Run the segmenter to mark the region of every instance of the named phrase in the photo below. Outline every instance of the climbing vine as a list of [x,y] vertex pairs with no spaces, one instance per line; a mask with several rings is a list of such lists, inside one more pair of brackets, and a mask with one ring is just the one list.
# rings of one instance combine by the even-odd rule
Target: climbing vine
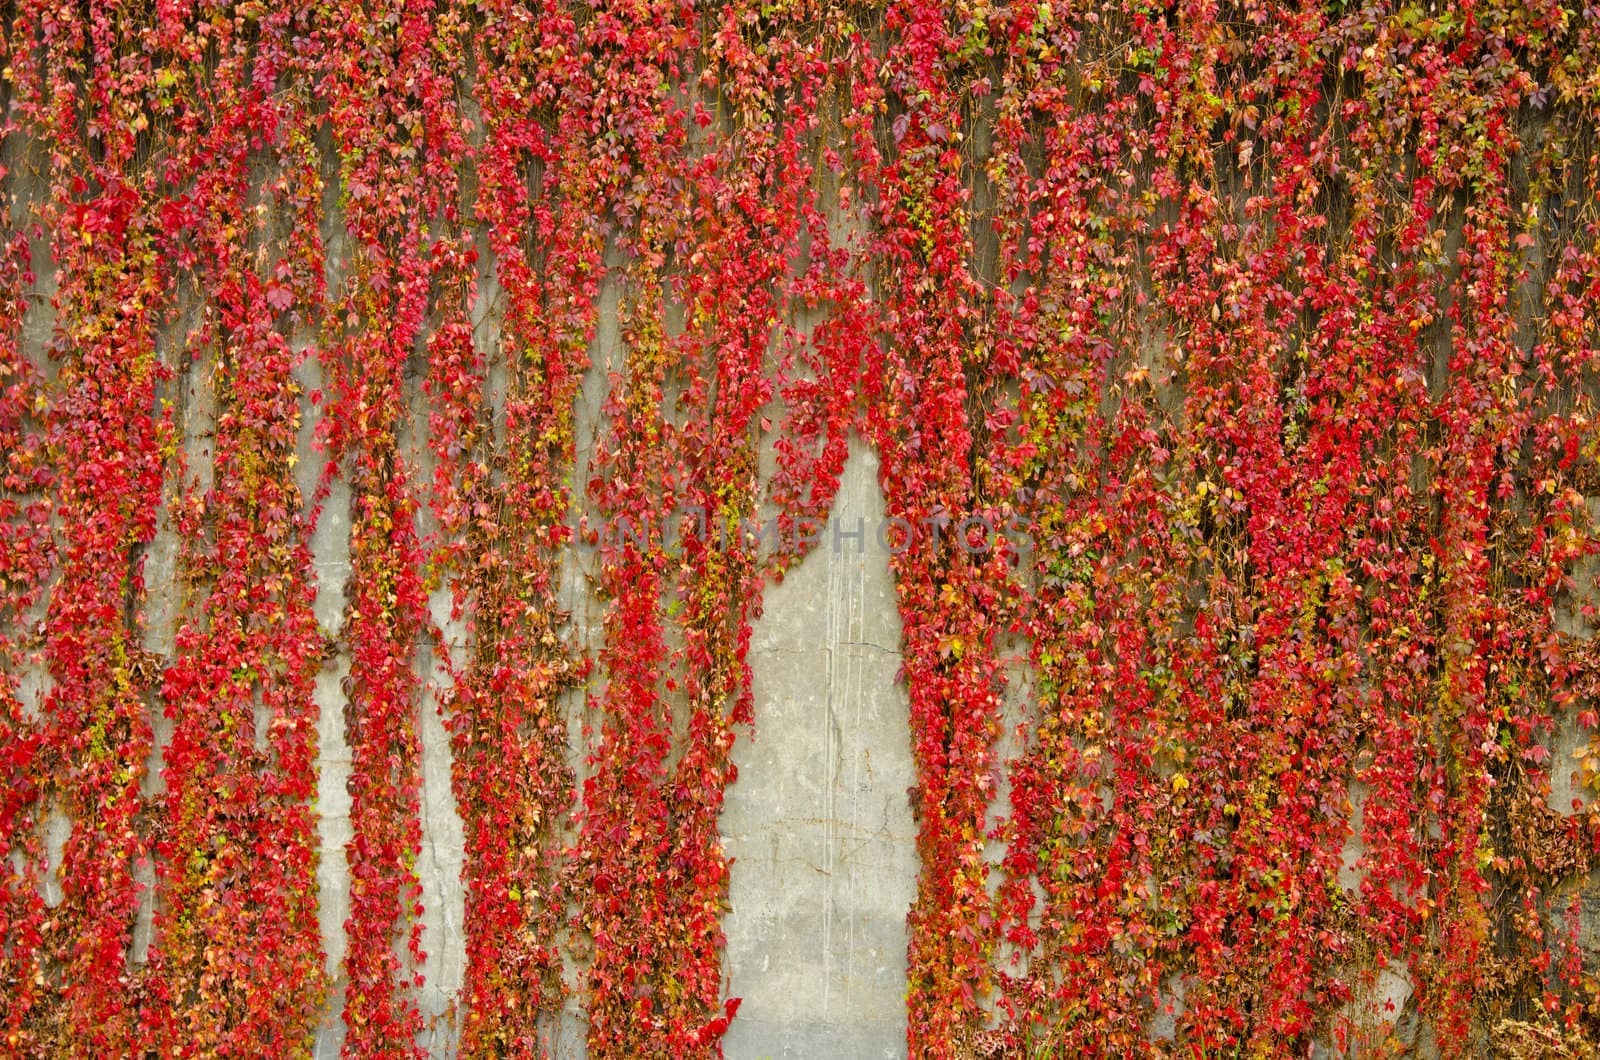
[[[1300,1056],[1315,1043],[1356,1054],[1581,1055],[1600,1034],[1600,956],[1584,947],[1599,839],[1596,620],[1600,259],[1600,35],[1592,10],[1558,1],[902,0],[388,2],[351,7],[266,0],[71,5],[9,0],[0,39],[0,986],[8,1056],[305,1055],[331,1034],[348,1057],[419,1056],[446,1039],[465,1056],[554,1055],[574,1014],[593,1057],[716,1056],[741,1004],[721,955],[732,871],[718,828],[738,740],[762,725],[748,654],[765,589],[856,517],[834,503],[852,436],[877,452],[889,534],[877,536],[896,584],[920,873],[908,917],[906,1028],[912,1056]],[[461,939],[425,937],[423,759],[430,710],[442,717],[463,841]],[[349,749],[347,792],[329,787],[318,725]],[[460,945],[461,987],[439,1004],[433,950]],[[318,836],[348,794],[350,842],[329,851]]]

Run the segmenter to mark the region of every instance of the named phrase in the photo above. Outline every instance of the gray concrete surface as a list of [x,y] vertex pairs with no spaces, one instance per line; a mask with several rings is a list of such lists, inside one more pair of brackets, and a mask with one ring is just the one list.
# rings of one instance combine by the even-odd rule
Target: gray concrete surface
[[[755,733],[734,747],[740,778],[730,791],[721,821],[726,851],[733,857],[725,966],[730,994],[744,1000],[724,1044],[729,1060],[830,1057],[839,1060],[877,1060],[905,1055],[906,917],[916,886],[915,830],[907,790],[914,783],[905,692],[896,682],[900,628],[886,554],[875,546],[870,533],[863,549],[846,536],[835,551],[832,534],[778,585],[769,588],[751,645],[755,695]],[[860,517],[872,528],[883,518],[875,455],[857,445],[846,466],[833,516],[849,531]]]

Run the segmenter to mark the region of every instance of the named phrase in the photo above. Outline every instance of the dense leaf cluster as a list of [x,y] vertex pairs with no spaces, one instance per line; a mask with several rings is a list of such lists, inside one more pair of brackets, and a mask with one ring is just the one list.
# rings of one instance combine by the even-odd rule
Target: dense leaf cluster
[[[7,1056],[302,1055],[336,994],[348,1057],[422,1055],[420,712],[443,712],[465,840],[466,978],[452,1015],[463,1056],[542,1056],[561,1007],[580,1004],[592,1057],[715,1056],[734,1012],[720,960],[729,868],[716,826],[752,701],[747,649],[763,593],[829,513],[852,431],[878,451],[887,516],[922,533],[894,552],[922,870],[910,921],[908,1036],[913,1056],[1302,1056],[1314,1040],[1370,1056],[1432,1045],[1449,1057],[1581,1048],[1600,1031],[1600,979],[1576,942],[1579,897],[1599,843],[1594,649],[1600,275],[1600,11],[1545,0],[1264,2],[478,0],[6,2],[0,42],[0,1021]],[[342,656],[351,830],[345,952],[329,976],[318,923],[317,680]],[[330,517],[350,526],[343,620],[319,627],[312,533]],[[604,617],[591,652],[563,611],[587,544]],[[704,512],[673,549],[592,529]],[[158,615],[144,575],[159,541],[175,541],[176,594]],[[587,379],[603,397],[586,453],[577,414]],[[1027,540],[955,541],[967,528],[1027,525]],[[1403,1013],[1372,1010],[1383,978],[1409,984]],[[1580,799],[1553,808],[1550,786],[1577,771]],[[776,546],[742,530],[760,516],[783,528]],[[1578,760],[1550,749],[1576,731]]]

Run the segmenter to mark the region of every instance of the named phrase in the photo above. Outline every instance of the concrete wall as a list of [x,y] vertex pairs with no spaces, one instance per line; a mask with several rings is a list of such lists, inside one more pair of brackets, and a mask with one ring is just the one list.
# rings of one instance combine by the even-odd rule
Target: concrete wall
[[[900,629],[886,554],[872,538],[883,511],[875,455],[855,442],[834,508],[835,525],[849,535],[862,520],[865,540],[825,532],[819,547],[767,593],[750,652],[756,695],[754,732],[742,734],[733,754],[741,776],[728,794],[721,830],[733,863],[725,963],[726,993],[744,1000],[725,1042],[729,1060],[787,1057],[872,1060],[905,1056],[905,915],[914,893],[917,865],[908,789],[913,785],[905,692],[898,682]],[[449,1015],[463,972],[462,829],[450,787],[450,748],[432,695],[417,703],[423,756],[421,875],[426,984],[418,1000],[434,1021],[427,1040],[434,1056],[451,1054]],[[338,1007],[349,879],[343,848],[351,838],[343,689],[350,662],[342,655],[328,660],[317,680],[321,928],[335,994],[318,1037],[318,1057],[337,1057],[342,1036]],[[318,621],[331,637],[341,627],[349,569],[350,490],[338,477],[324,498],[312,543]],[[165,525],[146,551],[146,650],[170,657],[181,608],[175,584],[178,545]],[[584,482],[608,370],[620,365],[616,287],[602,288],[593,361],[578,409],[579,463],[573,481]],[[175,385],[190,472],[203,488],[214,416],[208,361],[186,366]],[[1427,1052],[1425,1029],[1403,1024],[1413,988],[1402,967],[1380,971],[1369,997],[1351,1007],[1351,1022],[1370,1027],[1399,1021],[1419,1053]],[[1585,735],[1569,722],[1552,734],[1552,809],[1566,815],[1581,792],[1571,765]],[[603,606],[587,593],[576,557],[565,579],[578,644],[595,647]],[[1583,910],[1582,944],[1592,965],[1600,962],[1600,876],[1600,871],[1564,889],[1561,899],[1577,894]],[[1354,827],[1339,880],[1351,892],[1360,887],[1360,819],[1366,792],[1349,792]],[[302,431],[301,488],[310,499],[322,461],[311,448],[316,413],[307,401]],[[582,1056],[582,1018],[575,1001],[555,1029],[562,1057]],[[1028,676],[1016,671],[1001,752],[1020,750],[1014,734]],[[47,308],[35,308],[25,321],[25,341],[33,351],[44,348],[51,330]],[[55,864],[73,823],[56,811],[46,815],[46,847]],[[159,792],[161,747],[172,725],[155,713],[156,747],[147,769],[146,794]],[[447,592],[440,591],[434,609],[449,651],[460,648],[465,630],[448,620]],[[37,705],[47,692],[48,676],[32,671],[17,676],[22,699]],[[148,903],[135,928],[133,957],[139,961],[148,946],[151,920]],[[412,466],[425,467],[425,440],[415,428],[407,441]],[[446,678],[439,659],[418,660],[433,688]],[[48,307],[50,272],[43,270],[32,306]],[[301,379],[308,394],[319,384],[315,361],[307,361]],[[1562,612],[1565,631],[1592,633],[1572,612]],[[1171,1035],[1170,1012],[1151,1024],[1153,1036]],[[339,257],[336,226],[329,224],[331,258]],[[60,901],[59,886],[46,880],[46,901]],[[1003,777],[993,813],[1006,810]],[[1182,983],[1174,983],[1172,1005],[1182,1007]],[[475,324],[493,329],[493,310]],[[573,766],[581,771],[581,749],[573,747]],[[496,301],[485,278],[486,306]]]
[[[756,702],[754,736],[735,745],[739,779],[728,795],[722,830],[733,863],[725,970],[728,994],[744,1000],[725,1043],[729,1060],[829,1057],[838,1060],[873,1060],[905,1056],[906,913],[913,897],[917,868],[908,788],[914,783],[904,689],[896,682],[900,628],[886,556],[868,531],[865,542],[825,534],[819,547],[768,592],[751,647]],[[417,866],[424,890],[425,985],[419,998],[426,1016],[445,1016],[462,977],[461,827],[450,792],[450,748],[432,699],[420,705],[423,754],[423,850]],[[336,1057],[342,1039],[337,990],[349,885],[342,845],[351,838],[342,682],[350,664],[341,656],[328,662],[317,683],[317,702],[322,711],[319,804],[323,853],[320,875],[323,936],[336,996],[318,1040],[317,1057]],[[336,483],[314,540],[319,618],[329,633],[338,630],[348,569],[348,492]],[[875,455],[856,442],[843,476],[834,518],[848,532],[860,517],[870,529],[883,518]],[[582,1055],[581,1021],[574,1007],[559,1034],[563,1056]],[[600,615],[592,600],[574,600],[579,640],[595,635]],[[449,1056],[452,1033],[444,1019],[428,1035],[433,1055]]]
[[[908,703],[896,677],[900,628],[885,552],[872,541],[872,529],[883,519],[875,456],[857,446],[847,464],[832,517],[841,534],[825,533],[818,548],[766,595],[764,617],[756,624],[751,651],[756,699],[754,736],[734,748],[740,777],[729,793],[721,824],[732,866],[725,966],[731,995],[745,999],[725,1042],[729,1060],[829,1057],[839,1060],[876,1060],[905,1055],[906,913],[915,893],[915,831],[907,790],[915,781],[908,734]],[[849,538],[860,518],[868,529],[864,543]]]
[[[734,747],[739,779],[729,792],[721,826],[732,868],[725,962],[726,994],[744,999],[724,1045],[729,1060],[827,1057],[833,1060],[875,1060],[905,1056],[906,925],[918,870],[908,789],[914,784],[904,688],[898,683],[900,627],[886,552],[873,538],[884,514],[875,453],[855,439],[833,510],[833,523],[813,552],[767,592],[750,650],[755,692],[755,728]],[[417,663],[431,690],[417,704],[421,742],[423,851],[417,865],[423,888],[424,985],[417,999],[431,1023],[425,1039],[433,1056],[451,1056],[453,1001],[463,976],[462,828],[450,786],[450,747],[433,691],[448,679],[446,669],[424,649]],[[352,839],[343,687],[350,661],[341,654],[327,661],[317,680],[321,927],[334,994],[317,1039],[317,1057],[337,1057],[343,1036],[339,1008],[349,881],[343,846]],[[336,477],[321,503],[312,544],[318,622],[330,637],[340,630],[350,569],[350,489]],[[1406,1009],[1415,989],[1402,965],[1390,965],[1345,1015],[1361,1035],[1376,1042],[1391,1024],[1422,1056],[1430,1052],[1427,1034]],[[146,649],[170,657],[182,605],[175,585],[178,545],[164,523],[146,553]],[[613,286],[601,294],[600,328],[578,410],[579,459],[573,480],[586,481],[607,373],[622,361]],[[209,469],[208,439],[215,415],[205,362],[185,369],[177,385],[190,473],[202,488]],[[1572,755],[1586,738],[1570,719],[1551,734],[1552,810],[1568,815],[1581,792]],[[605,606],[586,589],[584,558],[572,555],[564,588],[578,645],[595,651]],[[1000,758],[1020,752],[1027,696],[1026,645],[1005,645],[1010,674]],[[1581,942],[1591,963],[1600,962],[1600,878],[1600,871],[1561,889],[1561,901],[1577,895],[1583,911]],[[1352,827],[1338,881],[1353,894],[1361,884],[1363,787],[1349,791]],[[583,1056],[583,1020],[576,998],[552,1030],[562,1058]],[[312,447],[315,412],[307,401],[299,467],[308,504],[322,463]],[[434,616],[452,652],[464,646],[465,628],[449,619],[447,588],[435,596]],[[157,744],[147,768],[146,794],[160,791],[161,750],[172,724],[154,714]],[[56,811],[46,816],[46,848],[56,864],[73,822]],[[149,897],[134,932],[134,960],[141,960],[151,940]],[[40,670],[19,677],[24,699],[42,701],[49,678]],[[426,440],[415,429],[406,440],[409,458],[425,478]],[[1171,1037],[1174,1013],[1160,1013],[1149,1028],[1154,1037]],[[1559,620],[1569,633],[1593,633],[1576,617],[1576,602]],[[1006,814],[1007,785],[1002,774],[991,815]],[[320,383],[314,359],[301,368],[307,393]],[[570,732],[581,733],[582,695],[573,696]],[[1183,983],[1170,988],[1173,1010],[1181,1012]],[[59,901],[59,884],[46,880],[47,901]],[[574,744],[570,760],[581,776],[582,749]]]
[[[900,628],[886,552],[872,538],[883,516],[875,453],[855,439],[834,508],[836,525],[850,533],[860,518],[867,529],[865,540],[825,533],[819,546],[767,593],[750,652],[755,694],[755,733],[734,748],[740,777],[728,795],[722,832],[733,863],[725,967],[726,994],[744,999],[725,1044],[729,1060],[769,1057],[889,1058],[905,1055],[906,917],[918,875],[908,789],[914,784],[904,690],[898,683]],[[424,987],[416,995],[425,1016],[434,1018],[425,1040],[434,1056],[450,1056],[454,1035],[448,1019],[463,975],[462,828],[450,787],[450,747],[434,695],[418,703],[422,759],[423,849],[416,865],[423,888]],[[327,661],[318,678],[319,744],[320,923],[334,995],[317,1040],[317,1057],[336,1058],[344,1035],[339,1011],[349,879],[343,846],[352,839],[343,683],[350,663],[342,653]],[[312,545],[318,623],[330,637],[341,629],[349,573],[350,489],[335,477],[318,514]],[[608,372],[621,368],[624,351],[617,325],[619,287],[610,280],[601,286],[592,363],[576,407],[577,462],[572,481],[587,481],[596,437],[607,428],[601,412]],[[575,645],[597,652],[605,606],[587,587],[595,555],[576,549],[567,558],[563,590]],[[214,414],[203,371],[189,371],[185,380],[186,433],[194,446],[202,446]],[[299,485],[310,503],[322,464],[311,443],[318,413],[307,400],[303,410]],[[157,540],[149,570],[153,615],[165,616],[174,549]],[[552,1031],[560,1057],[583,1056],[583,1017],[575,998]],[[425,411],[418,409],[401,442],[420,482],[429,475]],[[571,764],[582,779],[582,695],[570,702]],[[448,645],[460,648],[466,631],[448,620],[448,590],[438,592],[433,610]],[[417,663],[433,690],[449,677],[424,650]],[[494,327],[498,298],[486,276],[482,328]],[[314,358],[300,370],[307,394],[322,382]],[[598,518],[580,495],[576,512]]]

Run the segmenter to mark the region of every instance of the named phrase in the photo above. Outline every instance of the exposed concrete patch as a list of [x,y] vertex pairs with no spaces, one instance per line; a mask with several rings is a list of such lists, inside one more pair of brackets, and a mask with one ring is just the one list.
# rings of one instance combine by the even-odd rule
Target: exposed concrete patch
[[[1547,804],[1556,811],[1569,816],[1579,812],[1594,798],[1595,793],[1583,785],[1578,754],[1588,746],[1591,734],[1578,724],[1577,714],[1581,707],[1568,712],[1556,714],[1550,744],[1550,789]],[[1593,638],[1600,624],[1584,615],[1584,608],[1600,607],[1600,557],[1587,557],[1576,562],[1571,571],[1573,588],[1555,609],[1554,624],[1559,633],[1582,640]],[[1587,497],[1585,501],[1586,514],[1591,525],[1600,526],[1600,497]]]
[[[915,893],[918,860],[908,790],[914,782],[906,691],[896,682],[901,632],[886,552],[845,537],[836,552],[830,533],[815,552],[766,593],[764,615],[755,625],[750,656],[755,682],[755,732],[734,746],[740,780],[730,789],[720,828],[731,857],[731,911],[726,920],[728,993],[744,1000],[724,1043],[729,1060],[796,1058],[889,1058],[905,1056],[906,915]],[[873,526],[882,516],[875,455],[857,442],[845,469],[834,517],[848,530],[860,516]]]
[[499,284],[497,259],[486,230],[480,230],[473,241],[478,255],[475,280],[476,292],[468,313],[474,346],[484,358],[486,370],[484,397],[486,404],[496,407],[493,423],[503,426],[507,358],[492,355],[500,343],[508,300],[506,293]]
[[1582,778],[1582,765],[1579,756],[1589,745],[1590,735],[1577,721],[1576,712],[1567,712],[1554,717],[1554,730],[1550,738],[1550,759],[1548,765],[1550,777],[1550,789],[1547,799],[1548,807],[1568,817],[1583,812],[1593,797],[1593,793],[1584,785]]
[[39,209],[53,197],[50,182],[51,161],[46,143],[34,136],[11,135],[0,138],[0,165],[6,172],[0,191],[10,199],[10,224],[7,233],[24,232],[26,236],[32,282],[26,285],[24,310],[18,331],[19,344],[24,357],[40,372],[41,379],[53,381],[58,370],[48,355],[57,327],[56,299],[60,287],[52,256],[52,240],[48,230],[40,224]]
[[1188,983],[1184,977],[1175,974],[1168,976],[1159,989],[1153,1013],[1145,1028],[1152,1041],[1174,1041],[1177,1035],[1177,1027],[1185,1012]]
[[257,754],[265,754],[270,746],[270,736],[273,719],[272,711],[265,701],[260,683],[256,682],[252,692],[252,747]]
[[[574,1000],[548,1020],[547,1026],[549,1055],[556,1060],[587,1060],[587,1022],[579,1005]],[[730,1053],[727,1060],[734,1060]]]
[[349,543],[352,498],[348,481],[341,476],[330,482],[328,497],[322,509],[311,538],[313,573],[316,585],[314,613],[320,628],[325,636],[336,637],[342,629],[346,604],[346,586],[352,571]]
[[343,687],[351,669],[348,657],[341,655],[317,674],[313,698],[319,711],[318,731],[320,752],[318,757],[317,822],[320,851],[317,874],[319,898],[318,918],[326,972],[334,984],[330,1002],[317,1038],[316,1057],[337,1057],[344,1032],[341,1016],[343,1003],[343,963],[346,947],[345,923],[349,915],[349,875],[346,845],[354,838],[350,818],[351,798],[347,785],[352,771],[349,750],[344,734],[346,696]]
[[45,704],[55,684],[46,667],[38,663],[29,663],[23,667],[16,681],[14,693],[20,709],[22,720],[31,723],[39,721]]
[[1600,974],[1600,868],[1591,871],[1583,881],[1579,895],[1579,928],[1576,941],[1585,970],[1591,974]]
[[313,1047],[315,1060],[340,1060],[346,1035],[346,1030],[341,1017],[344,1005],[344,996],[343,983],[340,983],[330,995],[329,1005],[323,1016],[323,1022],[317,1033]]
[[[1556,628],[1562,633],[1582,639],[1593,638],[1600,623],[1585,616],[1584,607],[1600,608],[1600,557],[1586,557],[1574,563],[1571,570],[1572,588],[1556,606],[1554,617]],[[1600,496],[1585,497],[1585,512],[1591,526],[1600,526]]]
[[157,521],[156,533],[144,551],[142,577],[146,593],[143,609],[143,646],[145,650],[169,659],[175,652],[175,640],[184,605],[177,582],[178,568],[182,550],[181,540],[170,520],[170,507],[174,493],[169,489]]
[[147,963],[150,946],[153,940],[154,914],[157,880],[154,865],[148,857],[141,857],[133,863],[131,875],[139,889],[139,901],[132,930],[128,956],[128,965]]
[[353,504],[349,480],[335,469],[329,476],[325,494],[319,495],[319,485],[328,463],[319,449],[316,437],[317,419],[309,396],[322,385],[321,364],[314,356],[306,356],[297,367],[295,375],[305,392],[297,448],[300,455],[295,471],[306,519],[311,525],[309,544],[315,588],[314,613],[323,634],[329,637],[337,636],[342,627],[346,601],[345,587],[351,573],[350,535]]
[[[326,663],[316,675],[312,699],[318,711],[317,733],[318,739],[316,811],[319,851],[317,874],[319,930],[331,991],[313,1047],[316,1060],[333,1060],[339,1056],[346,1032],[342,1020],[344,986],[343,963],[346,950],[345,923],[349,914],[349,873],[346,846],[353,838],[348,784],[351,774],[350,750],[345,735],[346,682],[350,673],[350,658],[342,653]],[[295,473],[305,518],[310,528],[308,544],[314,588],[313,614],[324,637],[336,638],[342,628],[346,603],[345,588],[352,571],[350,544],[352,497],[348,480],[328,463],[316,435],[321,414],[313,398],[323,381],[322,364],[314,353],[307,353],[295,368],[295,377],[302,389]],[[328,475],[324,493],[321,479]]]
[[58,806],[52,805],[43,816],[41,827],[45,857],[45,862],[39,883],[39,893],[45,904],[51,908],[58,906],[65,896],[60,874],[63,863],[64,850],[73,830],[73,822]]
[[317,434],[321,400],[319,391],[324,379],[321,362],[315,350],[302,343],[296,343],[295,350],[298,358],[290,374],[299,389],[295,477],[302,504],[302,514],[309,525],[314,512],[317,485],[326,463]]
[[204,497],[212,491],[215,474],[215,432],[219,413],[215,379],[217,365],[214,356],[204,355],[194,359],[180,353],[179,357],[183,383],[178,388],[179,399],[175,419],[182,446],[184,481],[179,485],[184,493]]
[[[318,671],[313,696],[318,712],[317,813],[320,854],[318,869],[319,923],[327,973],[336,983],[336,994],[326,1018],[343,1033],[339,1019],[342,997],[342,964],[345,952],[345,922],[349,913],[349,874],[345,845],[353,839],[348,784],[351,773],[350,751],[345,734],[346,682],[350,672],[350,659],[342,653]],[[324,459],[301,459],[296,466],[297,480],[312,528],[309,544],[315,592],[313,611],[323,635],[334,638],[342,627],[346,602],[345,587],[352,570],[350,543],[352,499],[348,481],[341,475],[332,475],[325,495],[319,497],[319,478],[326,472]],[[306,357],[296,371],[308,395],[321,385],[321,365],[314,357]],[[299,447],[303,453],[316,453],[314,418],[306,414],[301,423]]]
[[430,1037],[430,1054],[437,1056],[444,1050],[453,1051],[456,1037],[448,1018],[463,982],[465,961],[463,864],[465,859],[463,827],[452,786],[452,750],[442,714],[442,702],[453,686],[452,667],[460,667],[466,655],[467,629],[465,619],[451,620],[452,590],[448,583],[429,597],[433,621],[438,626],[448,659],[434,660],[427,689],[422,698],[419,723],[421,758],[421,817],[422,839],[418,873],[422,888],[422,941],[425,957],[421,970],[425,980],[416,997],[425,1018],[438,1021]]
[[1394,1038],[1416,1039],[1414,1021],[1407,1018],[1407,1004],[1416,989],[1409,970],[1402,962],[1392,961],[1376,970],[1370,983],[1332,1019],[1331,1040],[1315,1043],[1312,1055],[1321,1058],[1347,1058],[1351,1060],[1374,1055]]
[[1367,874],[1361,863],[1367,851],[1363,840],[1364,818],[1364,808],[1371,790],[1369,786],[1357,780],[1351,780],[1348,797],[1350,806],[1348,820],[1348,831],[1340,853],[1341,863],[1337,875],[1339,886],[1352,893],[1359,893],[1361,884]]
[[319,745],[317,803],[321,856],[318,869],[319,919],[328,975],[340,977],[345,949],[345,923],[349,910],[349,879],[345,845],[354,837],[350,819],[351,797],[347,786],[352,771],[349,749],[344,737],[345,692],[343,687],[351,672],[348,658],[342,655],[317,673],[314,700],[319,710]]

